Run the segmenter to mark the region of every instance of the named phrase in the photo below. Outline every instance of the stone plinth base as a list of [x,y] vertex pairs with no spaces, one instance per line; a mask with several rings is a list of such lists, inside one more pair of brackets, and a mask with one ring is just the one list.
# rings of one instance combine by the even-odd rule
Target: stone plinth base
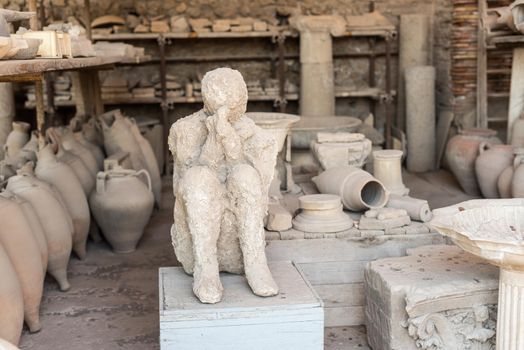
[[489,349],[494,346],[498,281],[498,269],[484,261],[453,246],[430,246],[411,249],[406,257],[381,259],[370,263],[365,270],[366,320],[369,345],[374,349],[394,350],[434,349],[434,344],[438,344],[437,349]]
[[182,268],[161,268],[159,272],[160,330],[160,344],[162,350],[174,349],[179,350],[212,349],[246,349],[253,350],[262,349],[281,350],[294,349],[323,350],[324,326],[323,303],[291,261],[270,263],[270,269],[281,293],[274,297],[264,298],[254,295],[250,289],[244,276],[228,274],[222,274],[221,279],[224,289],[223,301],[216,304],[201,304],[193,294],[192,289],[193,278],[185,274]]
[[378,230],[360,230],[355,228],[339,233],[310,233],[294,230],[282,232],[268,232],[266,236],[267,241],[266,254],[270,261],[294,261],[304,273],[307,279],[324,302],[325,327],[333,327],[352,326],[365,324],[364,311],[365,302],[364,289],[364,270],[367,263],[374,260],[389,257],[406,256],[406,249],[432,244],[443,244],[444,240],[442,235],[435,233],[430,233],[428,228],[425,224],[416,223],[397,230],[400,234]]

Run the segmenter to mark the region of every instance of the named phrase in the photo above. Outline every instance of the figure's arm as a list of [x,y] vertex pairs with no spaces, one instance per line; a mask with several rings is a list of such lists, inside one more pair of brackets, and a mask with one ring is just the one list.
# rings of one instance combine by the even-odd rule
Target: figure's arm
[[205,125],[201,122],[203,118],[198,111],[197,113],[185,118],[179,120],[171,126],[168,141],[168,145],[173,157],[174,162],[173,177],[173,188],[176,193],[178,182],[189,168],[193,166],[198,160],[202,145],[205,141],[206,135]]
[[263,193],[267,195],[272,180],[274,176],[274,171],[276,163],[276,158],[278,153],[276,141],[270,133],[253,125],[256,130],[244,131],[240,132],[248,132],[251,134],[244,142],[244,155],[246,158],[258,172],[260,176],[263,189]]

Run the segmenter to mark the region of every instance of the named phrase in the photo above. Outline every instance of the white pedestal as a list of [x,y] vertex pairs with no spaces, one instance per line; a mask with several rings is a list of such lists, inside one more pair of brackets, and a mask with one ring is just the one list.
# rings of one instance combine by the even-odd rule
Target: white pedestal
[[244,276],[228,274],[221,274],[221,279],[224,289],[223,301],[214,305],[200,303],[192,291],[193,277],[185,274],[181,268],[160,268],[159,275],[160,346],[162,350],[248,349],[252,350],[261,349],[282,350],[286,349],[319,350],[323,349],[324,326],[324,315],[322,301],[294,265],[290,262],[274,262],[269,264],[271,272],[280,289],[280,294],[274,297],[265,298],[254,295],[250,289]]

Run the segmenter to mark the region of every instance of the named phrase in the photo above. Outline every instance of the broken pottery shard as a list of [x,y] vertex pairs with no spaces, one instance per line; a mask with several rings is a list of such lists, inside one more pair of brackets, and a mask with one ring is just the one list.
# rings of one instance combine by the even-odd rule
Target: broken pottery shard
[[284,208],[279,204],[269,204],[268,209],[267,222],[265,226],[267,230],[272,231],[284,231],[289,230],[292,226],[292,215]]
[[273,296],[279,292],[268,267],[265,252],[265,233],[263,223],[268,208],[268,190],[274,174],[277,152],[276,139],[255,125],[253,121],[245,116],[248,96],[246,84],[238,71],[227,68],[220,68],[207,73],[202,80],[202,94],[205,108],[172,124],[168,141],[174,160],[173,188],[175,196],[174,221],[171,231],[174,250],[185,271],[194,276],[193,291],[202,303],[217,303],[222,299],[223,288],[219,278],[219,271],[234,273],[245,273],[249,284],[254,293],[260,296]]
[[317,136],[318,142],[314,142],[310,145],[314,155],[321,165],[324,170],[343,165],[348,165],[361,168],[366,162],[372,150],[372,143],[361,134],[341,133],[319,133]]

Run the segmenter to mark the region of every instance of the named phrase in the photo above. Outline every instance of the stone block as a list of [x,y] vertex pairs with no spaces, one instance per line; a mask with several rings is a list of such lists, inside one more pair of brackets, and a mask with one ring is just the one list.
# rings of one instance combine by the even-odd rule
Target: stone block
[[309,350],[322,350],[324,341],[324,318],[323,303],[303,276],[291,262],[274,262],[269,264],[271,272],[280,289],[280,294],[274,297],[261,298],[253,294],[243,276],[228,274],[224,274],[221,278],[225,291],[223,300],[216,304],[203,304],[193,295],[192,288],[193,278],[184,273],[183,269],[178,267],[161,268],[159,274],[160,326],[160,346],[161,350],[226,349],[266,349],[283,350],[293,348]]
[[247,25],[232,26],[231,29],[232,32],[250,32],[254,29],[253,28],[252,24],[245,24]]
[[267,221],[266,225],[266,229],[270,231],[284,231],[289,230],[292,226],[292,215],[285,209],[279,204],[269,204],[268,209]]
[[426,225],[422,223],[417,223],[415,222],[410,225],[405,227],[406,231],[406,234],[422,234],[429,233],[430,231],[429,227]]
[[[373,349],[390,350],[440,349],[484,349],[489,347],[493,337],[494,316],[493,307],[497,302],[498,290],[498,269],[482,260],[451,246],[441,246],[413,249],[410,256],[377,260],[369,263],[366,268],[364,282],[366,301],[365,313],[369,344]],[[439,346],[435,348],[430,344],[439,341]],[[487,339],[481,339],[480,334],[487,335]]]
[[385,235],[385,231],[376,229],[369,229],[364,230],[360,230],[361,236],[363,238],[371,238]]
[[362,216],[359,222],[359,229],[364,230],[383,230],[401,227],[411,224],[411,220],[409,216],[405,215],[407,216],[400,217],[381,220],[374,218],[370,218]]
[[290,229],[290,230],[280,232],[281,239],[284,240],[289,240],[304,239],[305,237],[304,232],[299,231],[294,229]]
[[264,32],[268,30],[268,25],[266,22],[262,21],[255,21],[253,24],[253,30],[259,32]]

